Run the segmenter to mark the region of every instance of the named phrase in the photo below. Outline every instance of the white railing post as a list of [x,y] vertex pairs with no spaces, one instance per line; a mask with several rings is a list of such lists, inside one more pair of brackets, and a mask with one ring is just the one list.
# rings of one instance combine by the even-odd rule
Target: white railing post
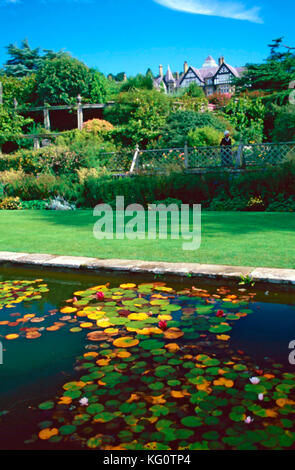
[[138,145],[137,143],[135,150],[135,151],[132,162],[130,170],[131,175],[133,173],[136,168],[137,171],[139,164],[139,152],[140,150]]
[[240,168],[242,167],[243,159],[243,153],[244,143],[245,142],[241,141],[238,148],[236,158],[235,169]]
[[77,97],[77,128],[80,130],[82,130],[83,126],[83,111],[82,102],[82,98],[79,94]]

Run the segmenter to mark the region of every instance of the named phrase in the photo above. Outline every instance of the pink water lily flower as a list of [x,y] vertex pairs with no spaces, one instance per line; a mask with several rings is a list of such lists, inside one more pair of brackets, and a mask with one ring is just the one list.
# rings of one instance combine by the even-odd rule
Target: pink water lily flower
[[249,416],[245,419],[244,423],[245,421],[245,424],[250,424],[255,420]]
[[226,316],[225,315],[225,314],[223,310],[218,310],[216,314],[216,316],[221,318]]
[[81,406],[88,406],[89,400],[88,402],[88,398],[84,397],[80,399],[79,402]]
[[163,331],[167,330],[168,326],[167,327],[167,322],[162,320],[161,320],[158,325],[160,329],[164,330]]
[[96,299],[100,301],[103,301],[105,297],[103,292],[97,292],[96,295]]

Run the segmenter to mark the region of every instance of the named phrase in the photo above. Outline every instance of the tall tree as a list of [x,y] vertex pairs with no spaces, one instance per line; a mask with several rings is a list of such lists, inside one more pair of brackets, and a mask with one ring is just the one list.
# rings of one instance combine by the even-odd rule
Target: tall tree
[[32,50],[26,38],[21,43],[21,47],[19,47],[15,44],[10,44],[6,47],[8,54],[10,57],[7,61],[4,66],[4,71],[7,76],[22,77],[35,73],[38,71],[44,60],[50,60],[60,56],[64,55],[65,53],[61,51],[57,52],[50,50],[41,50],[39,47]]
[[247,70],[241,77],[235,81],[238,92],[257,90],[262,91],[266,94],[265,102],[271,101],[280,104],[286,103],[290,92],[289,87],[290,82],[295,80],[295,54],[292,52],[293,48],[283,45],[283,38],[276,39],[269,45],[270,49],[270,55],[263,64],[247,64]]
[[64,54],[51,60],[44,60],[36,76],[37,88],[38,95],[41,103],[45,102],[51,104],[70,104],[75,102],[78,95],[80,94],[86,102],[104,102],[107,98],[107,91],[108,81],[103,75],[94,69],[90,69],[83,63],[69,55]]

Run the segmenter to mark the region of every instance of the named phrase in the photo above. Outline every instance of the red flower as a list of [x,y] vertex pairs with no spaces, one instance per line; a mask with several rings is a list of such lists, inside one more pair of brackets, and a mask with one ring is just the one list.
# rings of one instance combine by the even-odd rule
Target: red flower
[[167,327],[167,322],[162,320],[161,320],[158,325],[160,329],[164,330],[163,331],[167,330],[168,326]]
[[221,317],[221,318],[225,316],[225,314],[223,310],[218,310],[216,315],[217,317]]
[[96,295],[96,299],[100,301],[103,301],[105,297],[103,292],[97,292]]

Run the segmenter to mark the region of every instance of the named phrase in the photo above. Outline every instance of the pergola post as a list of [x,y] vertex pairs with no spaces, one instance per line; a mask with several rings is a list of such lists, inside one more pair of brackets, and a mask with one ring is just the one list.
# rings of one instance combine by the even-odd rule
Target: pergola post
[[83,114],[82,99],[80,95],[78,95],[77,98],[77,128],[80,130],[82,130],[83,126]]
[[49,110],[46,106],[43,110],[44,124],[44,128],[49,131],[50,131],[51,124],[50,123],[50,119]]
[[34,138],[34,149],[40,149],[40,142],[39,138]]

